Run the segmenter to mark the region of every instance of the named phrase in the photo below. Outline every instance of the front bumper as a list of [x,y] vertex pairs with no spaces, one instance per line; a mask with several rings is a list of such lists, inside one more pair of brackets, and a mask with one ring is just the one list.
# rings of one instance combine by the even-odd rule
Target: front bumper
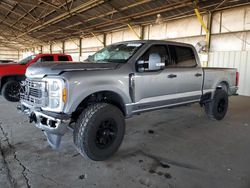
[[41,111],[40,109],[35,109],[28,105],[29,104],[22,103],[16,108],[20,111],[25,114],[29,117],[30,123],[34,122],[36,127],[44,131],[45,134],[47,138],[48,143],[53,147],[51,148],[58,148],[60,144],[61,138],[67,130],[67,128],[71,121],[71,119],[70,115],[65,114],[61,114],[50,112]]

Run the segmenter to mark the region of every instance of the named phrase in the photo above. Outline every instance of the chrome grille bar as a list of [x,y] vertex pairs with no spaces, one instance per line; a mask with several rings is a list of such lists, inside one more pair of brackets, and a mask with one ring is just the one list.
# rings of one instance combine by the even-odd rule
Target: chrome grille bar
[[45,97],[47,92],[46,89],[46,82],[42,81],[32,80],[30,79],[26,79],[25,81],[21,83],[21,90],[20,94],[21,100],[35,107],[42,107],[46,106],[46,97]]

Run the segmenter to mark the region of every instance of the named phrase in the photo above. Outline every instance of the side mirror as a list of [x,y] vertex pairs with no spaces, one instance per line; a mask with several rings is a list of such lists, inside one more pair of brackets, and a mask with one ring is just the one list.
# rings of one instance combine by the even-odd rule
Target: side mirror
[[152,53],[149,55],[148,70],[151,71],[155,71],[162,70],[165,65],[166,64],[161,62],[161,58],[159,54],[157,53]]
[[144,69],[145,65],[145,61],[143,60],[139,60],[138,62],[137,60],[136,67],[137,71],[140,72],[144,72],[145,68]]

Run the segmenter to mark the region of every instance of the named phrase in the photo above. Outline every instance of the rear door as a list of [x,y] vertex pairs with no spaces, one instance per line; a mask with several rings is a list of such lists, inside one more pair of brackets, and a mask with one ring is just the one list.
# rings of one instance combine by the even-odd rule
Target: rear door
[[41,57],[35,62],[39,62],[37,63],[42,62],[46,62],[55,61],[54,56],[52,55],[46,55]]
[[69,56],[63,55],[59,55],[58,57],[58,61],[70,61]]
[[202,94],[203,73],[202,69],[197,62],[198,61],[192,48],[188,46],[168,45],[169,51],[171,55],[171,60],[173,63],[176,70],[178,70],[176,73],[177,77],[176,78],[177,83],[178,103],[182,103],[191,102],[199,100]]

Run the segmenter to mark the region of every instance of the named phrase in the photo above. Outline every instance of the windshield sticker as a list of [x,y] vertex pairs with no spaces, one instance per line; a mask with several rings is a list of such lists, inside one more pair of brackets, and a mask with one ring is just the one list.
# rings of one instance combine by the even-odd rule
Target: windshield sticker
[[138,47],[142,45],[141,43],[130,43],[126,45],[129,47]]

